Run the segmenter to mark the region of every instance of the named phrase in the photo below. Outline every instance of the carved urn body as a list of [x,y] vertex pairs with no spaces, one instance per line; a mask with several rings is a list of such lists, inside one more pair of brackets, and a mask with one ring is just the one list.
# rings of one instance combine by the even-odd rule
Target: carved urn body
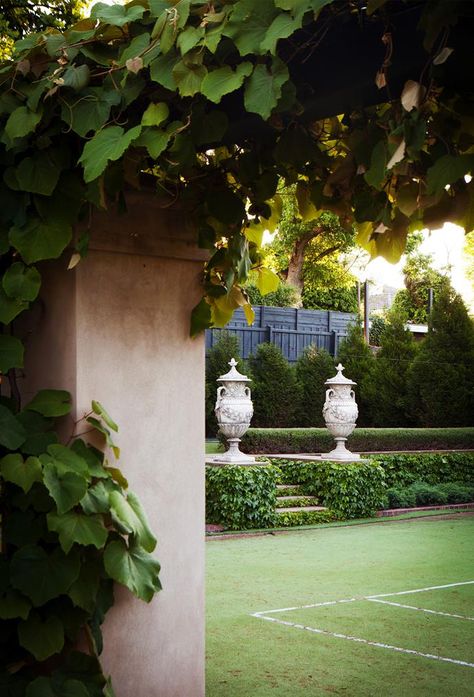
[[321,456],[326,459],[341,460],[353,460],[360,459],[360,455],[351,453],[346,447],[345,442],[355,428],[358,414],[358,409],[353,388],[356,383],[342,375],[343,367],[339,362],[336,376],[327,380],[326,400],[323,409],[323,415],[328,429],[336,440],[336,448],[326,455]]
[[226,453],[212,459],[218,463],[241,464],[255,464],[255,458],[241,452],[239,448],[239,441],[249,427],[253,412],[253,407],[250,389],[248,385],[251,381],[248,377],[239,373],[236,368],[237,363],[233,357],[229,363],[231,367],[229,372],[219,377],[217,382],[221,383],[217,390],[217,396],[215,411],[220,430],[227,439],[229,447]]

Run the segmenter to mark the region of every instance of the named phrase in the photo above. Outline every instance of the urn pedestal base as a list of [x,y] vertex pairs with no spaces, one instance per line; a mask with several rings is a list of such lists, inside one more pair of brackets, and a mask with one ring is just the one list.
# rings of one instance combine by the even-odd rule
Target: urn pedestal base
[[232,464],[233,465],[255,465],[256,461],[255,457],[241,452],[239,448],[240,438],[227,438],[229,447],[225,453],[211,458],[207,458],[207,462],[218,465]]
[[335,437],[336,444],[336,448],[326,454],[321,454],[321,459],[339,461],[344,462],[349,462],[356,461],[360,460],[360,455],[356,453],[353,453],[347,449],[345,444],[348,438],[339,437]]

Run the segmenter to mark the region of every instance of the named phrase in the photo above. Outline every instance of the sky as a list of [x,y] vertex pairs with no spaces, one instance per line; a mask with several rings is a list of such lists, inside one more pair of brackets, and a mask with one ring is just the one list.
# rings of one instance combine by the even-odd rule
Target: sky
[[[433,267],[441,271],[445,271],[446,267],[451,266],[450,276],[453,286],[461,295],[468,306],[474,310],[474,290],[472,282],[466,276],[466,261],[463,254],[463,249],[465,241],[465,234],[463,229],[451,223],[446,223],[442,229],[432,231],[424,230],[424,240],[418,251],[424,254],[431,254],[433,261]],[[365,272],[358,274],[360,279],[373,281],[376,287],[386,285],[398,288],[403,287],[403,277],[402,270],[405,260],[404,256],[398,264],[391,264],[379,256],[370,262],[366,268]]]

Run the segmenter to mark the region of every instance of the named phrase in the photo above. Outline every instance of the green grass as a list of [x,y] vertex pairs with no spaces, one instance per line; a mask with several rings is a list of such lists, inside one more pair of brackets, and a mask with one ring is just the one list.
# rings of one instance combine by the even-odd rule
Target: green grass
[[[288,697],[330,695],[345,695],[351,697],[437,697],[472,694],[474,669],[302,630],[252,617],[250,613],[356,597],[355,602],[271,615],[290,622],[474,663],[474,622],[420,612],[358,599],[368,595],[474,580],[473,540],[474,536],[474,518],[438,519],[367,525],[329,527],[242,539],[209,540],[207,544],[207,697]],[[474,585],[387,598],[386,600],[474,617]]]
[[205,453],[208,454],[215,454],[219,453],[224,452],[224,448],[222,444],[218,441],[217,440],[215,441],[206,441],[205,446]]

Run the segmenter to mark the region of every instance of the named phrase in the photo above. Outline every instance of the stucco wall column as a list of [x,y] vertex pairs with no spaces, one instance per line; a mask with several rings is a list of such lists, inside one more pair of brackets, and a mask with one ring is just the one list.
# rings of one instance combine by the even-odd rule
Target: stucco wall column
[[[120,467],[143,504],[158,540],[156,555],[162,566],[161,579],[164,590],[148,605],[133,598],[129,592],[120,590],[104,626],[104,668],[111,673],[117,697],[203,697],[204,687],[204,340],[189,338],[190,311],[199,298],[199,276],[202,266],[202,252],[196,249],[178,217],[165,216],[150,203],[137,197],[126,216],[101,215],[94,220],[90,256],[71,271],[67,271],[68,256],[47,265],[41,299],[41,329],[31,333],[21,388],[25,401],[38,388],[70,389],[74,403],[73,416],[61,425],[65,438],[89,409],[92,398],[101,402],[119,425]],[[79,422],[75,432],[87,428]]]

